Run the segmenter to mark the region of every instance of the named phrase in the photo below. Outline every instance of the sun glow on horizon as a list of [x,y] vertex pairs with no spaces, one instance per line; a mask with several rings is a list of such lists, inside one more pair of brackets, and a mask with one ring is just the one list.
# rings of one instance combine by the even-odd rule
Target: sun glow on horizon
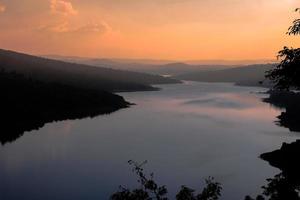
[[295,46],[300,45],[299,38],[285,35],[287,29],[293,19],[299,16],[292,11],[300,4],[295,0],[246,0],[242,1],[232,0],[212,0],[208,1],[190,0],[133,0],[129,1],[105,0],[30,0],[23,1],[10,0],[0,0],[0,48],[15,50],[36,54],[55,54],[92,57],[146,58],[180,60],[211,60],[215,59],[234,60],[275,59],[278,51],[284,46]]

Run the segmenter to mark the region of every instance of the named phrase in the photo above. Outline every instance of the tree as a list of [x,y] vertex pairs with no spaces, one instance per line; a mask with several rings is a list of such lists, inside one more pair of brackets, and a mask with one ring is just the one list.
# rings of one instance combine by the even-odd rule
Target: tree
[[[300,89],[300,48],[295,48],[297,49],[285,47],[284,46],[283,50],[279,51],[278,55],[278,59],[280,59],[281,60],[279,64],[275,68],[270,70],[266,72],[266,78],[271,80],[275,85],[274,87],[277,89],[281,90]],[[300,34],[300,19],[297,19],[293,21],[293,23],[289,28],[287,34],[290,35],[296,35]],[[300,11],[299,7],[294,11],[298,12]]]
[[138,183],[140,183],[140,187],[131,191],[131,190],[125,188],[121,186],[120,187],[121,191],[116,193],[111,196],[111,200],[150,200],[154,199],[159,200],[166,200],[168,199],[164,196],[167,194],[167,190],[165,186],[158,186],[158,185],[154,180],[154,176],[152,172],[149,177],[147,177],[144,172],[143,166],[148,162],[144,160],[144,162],[140,164],[129,159],[128,163],[133,166],[133,167],[132,171],[135,172],[138,177]]
[[[131,160],[127,162],[134,167],[132,170],[138,177],[138,183],[140,183],[139,188],[132,190],[120,186],[120,191],[113,194],[110,199],[113,200],[168,200],[167,195],[168,191],[166,186],[159,186],[154,179],[153,173],[151,173],[149,177],[145,175],[143,167],[147,162],[147,160],[140,164]],[[214,178],[210,177],[206,181],[206,187],[202,191],[202,192],[197,195],[194,194],[195,190],[189,188],[185,186],[182,186],[181,189],[176,196],[176,200],[218,200],[221,195],[222,188],[220,183],[214,181]]]
[[300,89],[300,48],[295,49],[286,47],[284,47],[284,49],[280,51],[279,52],[278,56],[281,60],[281,62],[273,69],[266,72],[266,78],[270,79],[274,84],[275,82],[275,88],[281,90]]
[[[289,27],[287,34],[292,35],[296,35],[300,34],[300,19],[296,19],[292,22],[294,23]],[[295,11],[295,12],[299,12],[300,10],[300,8],[296,8]]]
[[195,190],[192,189],[185,186],[182,186],[180,191],[179,192],[176,196],[176,200],[218,200],[221,195],[221,192],[222,188],[220,183],[216,182],[215,182],[213,177],[210,177],[204,181],[206,182],[206,186],[207,187],[203,188],[202,192],[197,195],[194,194]]

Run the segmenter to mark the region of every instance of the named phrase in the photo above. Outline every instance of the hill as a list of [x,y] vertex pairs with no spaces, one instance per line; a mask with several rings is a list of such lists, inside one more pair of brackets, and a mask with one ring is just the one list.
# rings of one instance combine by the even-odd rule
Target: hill
[[[239,85],[256,86],[260,86],[259,82],[265,80],[264,76],[266,71],[270,70],[275,64],[265,64],[259,65],[251,65],[226,69],[211,71],[207,71],[192,73],[180,74],[182,75],[175,76],[175,78],[183,80],[187,80],[205,82],[231,82],[235,83]],[[268,86],[271,84],[267,81],[265,81],[263,86]]]
[[24,75],[28,77],[43,81],[60,83],[73,86],[85,88],[110,91],[115,92],[131,91],[154,90],[155,88],[149,85],[156,84],[161,84],[180,83],[180,81],[156,75],[153,75],[122,70],[117,70],[101,67],[95,67],[81,64],[69,63],[61,61],[43,58],[15,52],[0,49],[0,69],[3,69],[9,72],[16,72]]
[[128,107],[130,104],[124,100],[121,96],[102,91],[85,89],[54,83],[46,83],[27,78],[22,75],[10,72],[9,73],[2,70],[0,73],[0,88],[1,92],[0,105],[1,112],[0,119],[2,123],[0,137],[0,143],[10,142],[21,136],[26,131],[30,131],[41,127],[46,123],[61,120],[91,117],[101,114],[105,114],[110,113],[119,109]]

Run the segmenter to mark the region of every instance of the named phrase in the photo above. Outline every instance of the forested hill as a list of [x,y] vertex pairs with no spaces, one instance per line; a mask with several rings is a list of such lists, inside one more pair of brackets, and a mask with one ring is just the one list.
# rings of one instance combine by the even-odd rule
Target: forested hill
[[160,76],[134,72],[118,70],[100,67],[95,67],[86,65],[71,63],[38,57],[6,50],[0,50],[0,69],[10,72],[16,72],[24,75],[28,77],[43,81],[59,83],[78,87],[116,92],[127,91],[134,91],[151,90],[156,89],[149,85],[156,84],[180,83],[180,81]]
[[0,135],[0,143],[4,143],[12,141],[21,136],[26,131],[28,131],[42,127],[45,123],[62,120],[73,119],[97,116],[97,115],[110,113],[119,109],[128,107],[130,104],[124,100],[121,96],[102,91],[85,89],[54,83],[46,83],[27,78],[21,75],[11,72],[9,73],[2,70],[0,72],[0,87],[1,91],[0,106],[1,111],[0,118],[2,125]]

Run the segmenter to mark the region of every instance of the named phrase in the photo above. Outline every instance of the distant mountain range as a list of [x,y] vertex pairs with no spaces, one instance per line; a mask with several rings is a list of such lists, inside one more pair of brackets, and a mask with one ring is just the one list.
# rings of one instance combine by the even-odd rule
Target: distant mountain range
[[[70,62],[78,63],[101,67],[103,66],[115,69],[129,70],[139,72],[149,73],[169,76],[176,79],[185,80],[209,82],[233,82],[239,85],[256,86],[264,86],[269,87],[272,85],[269,81],[265,80],[264,75],[266,71],[271,69],[276,64],[275,60],[252,60],[230,61],[222,60],[200,61],[174,62],[165,60],[164,61],[158,60],[145,60],[123,59],[105,59],[87,58],[75,57],[53,56],[47,56],[49,57]],[[251,64],[253,63],[261,63],[259,64]],[[263,80],[263,84],[259,83]],[[249,63],[251,65],[244,65]]]
[[71,63],[24,54],[0,49],[0,69],[10,72],[13,71],[24,75],[28,77],[43,81],[59,83],[84,88],[102,90],[114,92],[131,91],[153,90],[156,89],[150,85],[159,84],[181,83],[180,81],[173,79],[155,75],[133,72],[102,67],[96,67],[87,65]]
[[275,60],[243,60],[239,61],[219,60],[188,61],[180,62],[173,61],[167,60],[158,60],[136,59],[120,59],[90,58],[76,57],[72,57],[53,55],[49,55],[45,57],[64,61],[95,66],[102,67],[110,67],[108,68],[127,70],[138,72],[155,74],[160,75],[177,76],[182,74],[198,72],[219,70],[233,68],[243,66],[246,64],[261,63],[263,64],[268,63],[275,63]]
[[[275,64],[262,64],[258,65],[251,65],[226,69],[221,70],[207,71],[192,73],[180,74],[182,75],[175,76],[175,78],[182,80],[198,81],[203,82],[231,82],[235,83],[239,85],[250,86],[265,86],[269,87],[271,84],[267,79],[266,81],[264,76],[266,71],[270,70],[271,68],[275,66]],[[263,82],[262,84],[259,82]]]
[[201,64],[190,64],[182,62],[162,61],[149,60],[115,59],[108,59],[86,58],[75,57],[53,56],[44,56],[47,58],[55,59],[64,61],[100,67],[106,67],[114,69],[118,69],[127,70],[144,73],[149,73],[159,75],[168,75],[173,76],[185,73],[206,70],[213,70],[224,69],[229,68],[234,66],[223,65]]
[[92,59],[101,60],[107,60],[119,63],[134,63],[143,64],[158,65],[162,65],[172,63],[185,63],[191,65],[244,65],[251,65],[260,63],[261,64],[275,63],[278,61],[275,59],[256,59],[233,60],[218,59],[210,60],[172,60],[150,59],[141,59],[119,58],[93,58],[89,57],[69,56],[56,55],[52,54],[54,55],[41,55],[41,57],[54,58],[62,60],[66,59],[75,60],[94,60]]

